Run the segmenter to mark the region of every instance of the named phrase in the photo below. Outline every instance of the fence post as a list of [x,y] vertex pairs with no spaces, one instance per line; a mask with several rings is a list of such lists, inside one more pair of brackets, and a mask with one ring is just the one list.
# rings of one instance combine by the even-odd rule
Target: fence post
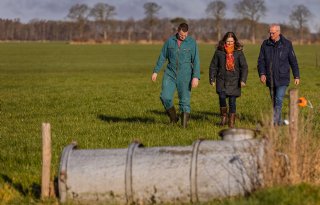
[[297,163],[298,159],[297,147],[298,131],[298,116],[299,112],[298,107],[298,90],[296,89],[290,89],[289,93],[290,95],[290,99],[289,124],[289,133],[291,137],[290,143],[290,147],[291,153],[290,152],[291,164],[291,181],[294,183],[298,182],[299,178],[298,171],[298,167]]
[[49,123],[42,123],[42,172],[41,191],[41,198],[43,199],[47,197],[49,197],[50,191],[50,178],[51,158],[51,128]]

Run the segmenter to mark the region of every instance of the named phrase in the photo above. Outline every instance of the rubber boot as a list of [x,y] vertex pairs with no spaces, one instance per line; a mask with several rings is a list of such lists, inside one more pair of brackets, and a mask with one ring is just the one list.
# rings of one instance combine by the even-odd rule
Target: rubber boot
[[175,107],[173,107],[169,108],[167,111],[166,109],[167,115],[168,115],[170,119],[170,123],[175,124],[173,123],[177,123],[179,119],[176,113]]
[[229,119],[228,124],[229,128],[234,128],[235,126],[235,115],[237,114],[233,113],[229,113]]
[[220,107],[220,111],[221,121],[219,124],[219,126],[223,126],[226,125],[227,121],[227,107]]
[[189,117],[190,114],[186,112],[183,112],[181,115],[181,126],[182,124],[183,128],[186,128],[188,123]]

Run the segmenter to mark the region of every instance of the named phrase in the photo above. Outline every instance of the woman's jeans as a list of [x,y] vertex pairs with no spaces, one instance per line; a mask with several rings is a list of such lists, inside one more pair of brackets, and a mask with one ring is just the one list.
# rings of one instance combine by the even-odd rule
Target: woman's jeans
[[287,87],[288,86],[277,86],[279,87],[274,87],[273,90],[269,87],[270,93],[270,95],[273,101],[273,121],[275,125],[281,125],[282,123],[281,117],[282,115],[282,110],[283,100]]
[[227,107],[226,98],[229,98],[229,113],[236,113],[236,96],[231,96],[227,95],[223,92],[221,93],[219,93],[219,101],[220,107]]

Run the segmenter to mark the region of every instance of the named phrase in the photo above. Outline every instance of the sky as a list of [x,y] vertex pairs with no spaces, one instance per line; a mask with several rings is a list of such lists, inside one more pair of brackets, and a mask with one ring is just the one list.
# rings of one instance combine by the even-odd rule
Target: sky
[[[84,3],[91,7],[92,7],[97,3],[106,3],[116,7],[116,11],[117,15],[113,18],[124,20],[131,18],[137,20],[145,17],[143,4],[147,2],[154,2],[162,7],[158,13],[158,17],[162,18],[166,17],[171,18],[178,17],[182,17],[186,19],[198,19],[207,17],[205,10],[207,6],[212,0],[0,0],[0,18],[5,19],[12,19],[19,18],[21,22],[26,23],[34,19],[57,20],[66,20],[70,7],[78,3]],[[265,4],[267,8],[266,15],[261,17],[260,22],[269,23],[289,23],[289,16],[295,4],[296,5],[303,4],[310,10],[313,15],[309,22],[309,29],[313,32],[318,32],[320,29],[320,0],[265,0]],[[234,4],[241,0],[224,0],[227,6],[226,13],[226,18],[236,18],[238,17],[234,10]]]

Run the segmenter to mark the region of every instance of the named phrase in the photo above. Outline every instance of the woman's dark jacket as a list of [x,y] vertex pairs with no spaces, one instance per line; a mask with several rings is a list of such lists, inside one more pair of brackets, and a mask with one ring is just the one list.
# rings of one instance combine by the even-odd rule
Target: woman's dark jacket
[[298,63],[295,55],[291,41],[287,40],[284,36],[280,34],[280,39],[276,42],[272,41],[270,38],[264,41],[261,46],[258,61],[258,70],[259,76],[266,75],[267,79],[266,85],[269,87],[271,86],[271,80],[273,80],[273,86],[277,87],[280,86],[288,86],[290,81],[290,66],[293,73],[294,78],[300,78]]
[[226,95],[234,96],[238,97],[241,96],[241,88],[240,81],[246,83],[248,72],[248,68],[246,60],[242,50],[236,50],[233,52],[235,69],[234,71],[226,71],[226,51],[217,49],[214,54],[209,69],[209,80],[210,84],[216,82],[216,91],[218,94],[224,91]]

